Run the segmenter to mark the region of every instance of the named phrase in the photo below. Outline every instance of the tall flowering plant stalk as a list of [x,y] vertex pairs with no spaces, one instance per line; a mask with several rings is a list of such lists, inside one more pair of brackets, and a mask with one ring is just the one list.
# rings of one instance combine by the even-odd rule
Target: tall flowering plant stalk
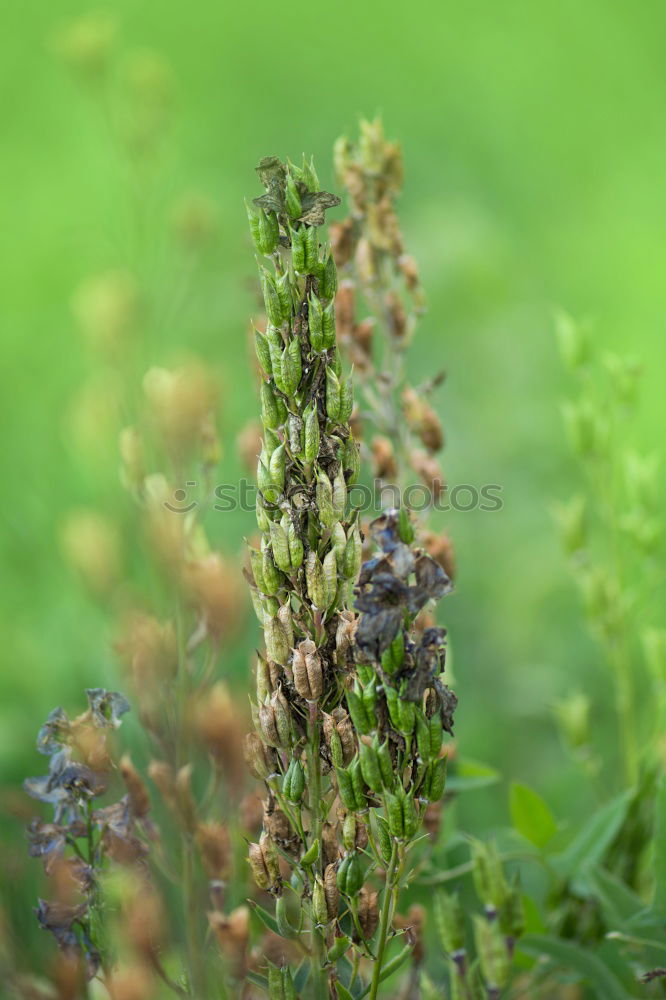
[[[265,653],[258,655],[254,729],[246,744],[249,767],[267,785],[262,836],[248,851],[255,882],[273,898],[273,913],[258,905],[257,913],[284,938],[283,959],[260,980],[272,1000],[300,995],[316,998],[378,996],[381,983],[409,957],[416,942],[412,929],[392,925],[399,891],[408,874],[408,852],[418,835],[427,803],[443,795],[446,762],[441,752],[443,728],[450,729],[455,698],[442,684],[444,630],[430,629],[417,638],[413,625],[419,611],[450,588],[442,568],[424,552],[412,549],[413,533],[406,514],[391,511],[372,526],[377,554],[362,567],[362,539],[355,510],[350,511],[349,488],[358,474],[359,454],[348,425],[353,405],[351,377],[343,375],[337,348],[334,303],[337,281],[334,257],[320,245],[318,233],[326,209],[339,203],[336,197],[321,190],[311,162],[298,168],[267,157],[257,169],[266,191],[247,211],[257,252],[270,263],[259,263],[268,325],[254,334],[262,371],[261,402],[264,437],[258,468],[257,520],[262,536],[259,548],[250,548],[249,579],[254,605],[264,631]],[[404,938],[401,952],[389,960],[390,940],[399,934]],[[288,962],[294,951],[304,957],[296,969]]]

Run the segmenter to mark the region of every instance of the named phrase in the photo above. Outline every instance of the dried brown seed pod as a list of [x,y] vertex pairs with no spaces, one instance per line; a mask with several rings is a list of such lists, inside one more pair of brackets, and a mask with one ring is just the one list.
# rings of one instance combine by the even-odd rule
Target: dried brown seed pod
[[148,815],[150,808],[150,800],[148,791],[140,775],[134,766],[129,755],[125,753],[119,763],[119,770],[128,792],[132,812],[135,818],[141,819]]
[[231,847],[229,831],[223,824],[215,821],[197,824],[195,838],[200,852],[203,865],[209,879],[222,879],[228,876],[231,854]]

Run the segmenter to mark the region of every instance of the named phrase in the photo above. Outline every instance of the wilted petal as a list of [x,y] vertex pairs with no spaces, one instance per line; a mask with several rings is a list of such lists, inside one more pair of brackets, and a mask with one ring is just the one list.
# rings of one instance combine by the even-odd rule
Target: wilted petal
[[61,707],[56,707],[49,715],[43,726],[39,729],[37,740],[37,751],[48,756],[61,750],[69,735],[71,726],[68,716]]
[[95,724],[100,727],[118,728],[121,723],[120,717],[131,709],[127,699],[121,694],[117,692],[111,692],[101,688],[86,690],[92,717]]

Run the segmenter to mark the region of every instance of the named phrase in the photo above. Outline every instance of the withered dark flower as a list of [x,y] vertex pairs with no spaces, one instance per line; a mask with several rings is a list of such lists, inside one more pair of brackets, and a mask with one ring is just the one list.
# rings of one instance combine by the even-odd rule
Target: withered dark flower
[[45,723],[39,730],[37,740],[37,751],[48,756],[61,750],[68,740],[71,730],[71,722],[62,707],[56,707],[49,715]]
[[102,688],[86,689],[91,715],[95,724],[100,727],[118,728],[121,723],[121,716],[130,710],[130,703],[121,693],[108,691]]
[[35,817],[30,823],[27,829],[28,851],[30,857],[40,857],[44,859],[45,869],[48,874],[55,860],[61,858],[64,852],[68,828],[59,824],[45,823]]

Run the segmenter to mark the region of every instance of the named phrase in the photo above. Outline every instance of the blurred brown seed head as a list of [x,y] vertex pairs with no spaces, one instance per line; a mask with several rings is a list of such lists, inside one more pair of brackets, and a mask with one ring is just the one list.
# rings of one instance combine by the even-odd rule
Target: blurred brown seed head
[[136,427],[128,426],[121,431],[119,437],[119,449],[122,465],[121,473],[124,486],[132,492],[139,490],[145,478],[145,451],[143,442],[140,434]]
[[158,995],[158,988],[155,975],[148,966],[142,963],[134,963],[129,966],[125,966],[115,969],[105,981],[111,1000],[150,1000]]
[[240,620],[243,604],[239,582],[240,575],[236,567],[225,561],[219,553],[212,553],[201,558],[189,561],[185,568],[185,580],[192,601],[201,611],[210,634],[218,641],[226,639],[236,631]]
[[215,911],[208,913],[209,924],[226,959],[233,963],[237,975],[244,969],[246,961],[246,952],[249,940],[250,924],[250,912],[248,907],[244,905],[236,908],[229,915]]
[[353,223],[351,219],[347,219],[342,222],[334,222],[329,225],[329,236],[331,243],[331,248],[337,268],[341,270],[352,259],[354,248]]
[[227,827],[217,821],[210,821],[203,823],[199,823],[196,829],[196,841],[200,852],[203,865],[209,880],[228,878],[231,856],[231,849],[230,836]]
[[129,755],[125,754],[120,760],[119,769],[129,795],[130,805],[133,816],[137,819],[144,819],[150,811],[150,800],[148,792],[143,780],[134,766]]
[[387,438],[383,436],[374,436],[371,446],[373,462],[373,473],[375,477],[385,480],[389,482],[394,482],[398,476],[398,467],[392,442]]
[[176,774],[175,785],[175,798],[180,819],[184,829],[190,833],[194,833],[197,825],[197,809],[192,790],[192,774],[193,768],[191,764],[187,764],[179,769]]
[[341,282],[338,289],[335,300],[336,324],[337,332],[340,337],[350,337],[353,333],[355,322],[355,290],[354,283],[347,279]]
[[423,451],[417,450],[411,454],[411,463],[414,470],[418,475],[422,482],[431,492],[434,500],[440,498],[446,486],[441,468],[437,460]]
[[262,426],[260,422],[253,420],[246,424],[239,434],[236,440],[237,451],[246,469],[254,475],[256,471],[258,457],[261,452],[263,440],[262,437]]
[[455,554],[452,542],[450,538],[447,534],[439,534],[429,531],[421,535],[422,543],[427,552],[435,559],[444,570],[451,580],[455,578]]
[[155,890],[145,883],[141,883],[136,887],[136,891],[130,895],[125,895],[123,911],[124,924],[128,941],[138,954],[151,957],[156,951],[164,939],[165,917],[161,901]]
[[70,512],[67,516],[60,533],[62,551],[68,563],[81,577],[86,585],[96,597],[108,596],[117,585],[121,576],[122,559],[120,537],[117,526],[111,519],[94,510],[79,509]]
[[115,645],[123,663],[131,672],[135,687],[140,695],[162,689],[163,685],[175,676],[178,666],[178,651],[175,629],[171,622],[162,623],[152,616],[136,613],[132,613],[122,626],[120,635]]
[[252,775],[259,780],[264,780],[272,774],[277,772],[278,763],[276,752],[273,746],[266,746],[258,734],[251,732],[244,737],[243,750],[245,761]]
[[210,372],[201,363],[195,362],[175,370],[156,367],[150,369],[144,377],[143,386],[151,421],[161,437],[169,453],[175,461],[179,462],[187,458],[201,445],[209,421],[217,406],[217,386]]
[[93,350],[105,356],[113,357],[126,350],[139,333],[142,315],[139,288],[134,277],[127,271],[110,271],[88,278],[75,292],[71,303],[74,316],[85,339]]
[[150,762],[148,769],[148,775],[158,789],[163,800],[171,810],[176,809],[176,797],[175,776],[172,768],[167,762],[156,760]]

